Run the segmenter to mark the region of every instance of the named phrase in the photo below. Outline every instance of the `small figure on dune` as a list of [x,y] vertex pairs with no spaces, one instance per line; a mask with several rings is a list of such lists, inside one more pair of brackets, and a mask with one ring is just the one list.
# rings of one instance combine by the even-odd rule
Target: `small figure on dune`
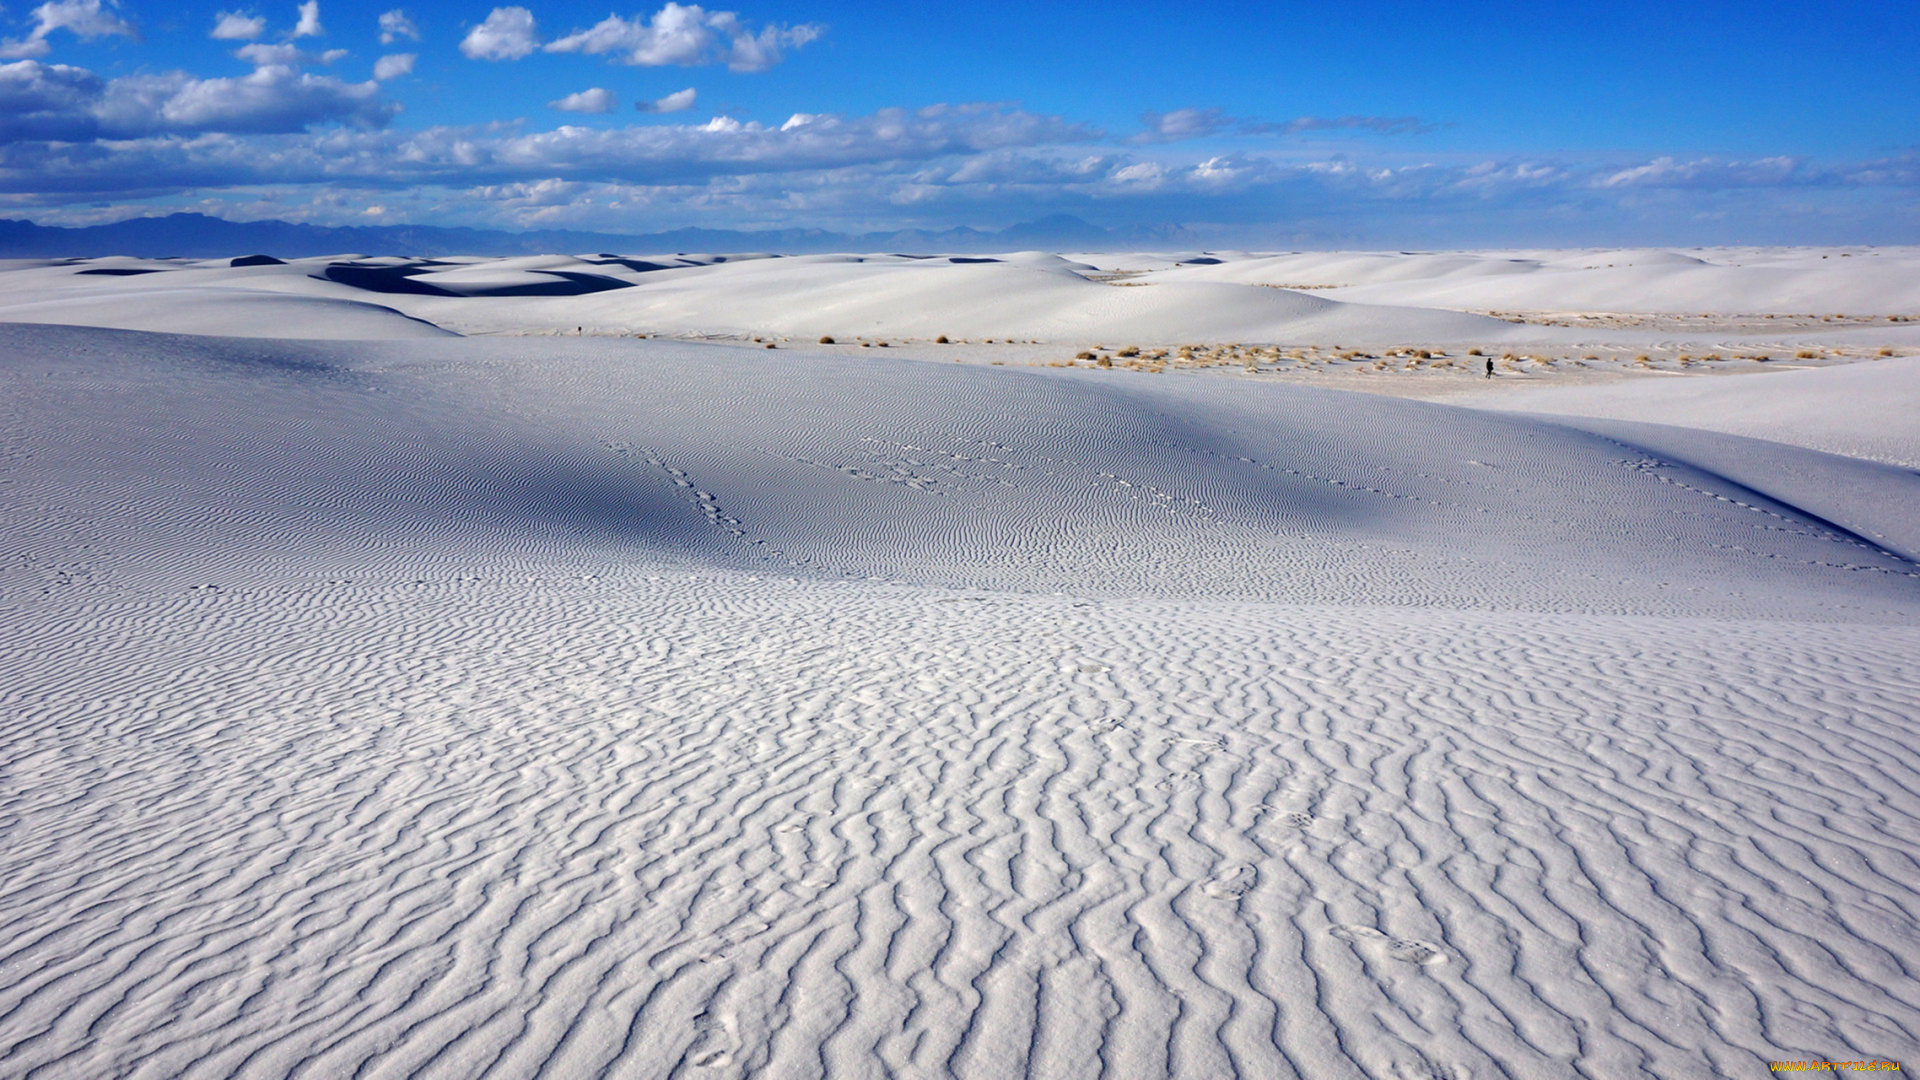
[[1485,360],[1485,377],[1491,379],[1494,375],[1494,359],[1489,355]]

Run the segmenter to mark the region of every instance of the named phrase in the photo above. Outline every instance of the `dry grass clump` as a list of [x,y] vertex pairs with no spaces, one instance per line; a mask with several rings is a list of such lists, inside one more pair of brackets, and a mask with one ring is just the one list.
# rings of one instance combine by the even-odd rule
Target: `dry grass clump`
[[1116,351],[1115,355],[1119,357],[1126,358],[1137,357],[1141,355],[1141,351],[1138,346],[1130,345]]
[[935,338],[935,343],[942,344],[946,344],[950,343],[947,335],[941,334]]
[[818,340],[818,344],[825,345],[836,344],[835,339],[831,336],[823,335]]
[[[1074,360],[1093,360],[1097,358],[1093,352],[1084,350],[1075,354]],[[1109,361],[1107,366],[1111,366]]]
[[1754,362],[1766,362],[1770,360],[1770,354],[1760,354],[1748,358]]
[[1484,355],[1483,351],[1479,348],[1469,348],[1467,355],[1476,357]]
[[1876,355],[1880,357],[1891,357],[1896,355],[1894,350],[1889,347],[1883,347],[1878,350]]
[[1795,353],[1795,358],[1809,360],[1819,358],[1819,353],[1813,350],[1800,350]]
[[[1100,356],[1096,362],[1096,366],[1107,369],[1111,369],[1113,365],[1111,357],[1105,356]],[[1082,354],[1082,356],[1087,356],[1091,354]]]
[[1634,357],[1632,362],[1638,366],[1646,367],[1651,365],[1651,358],[1645,354],[1639,354]]

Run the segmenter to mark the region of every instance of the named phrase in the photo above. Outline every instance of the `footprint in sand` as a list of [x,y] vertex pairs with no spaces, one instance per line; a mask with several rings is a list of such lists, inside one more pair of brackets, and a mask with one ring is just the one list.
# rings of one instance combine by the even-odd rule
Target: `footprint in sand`
[[1097,674],[1104,673],[1111,670],[1110,665],[1094,660],[1082,658],[1067,658],[1062,661],[1061,669],[1064,673]]
[[1207,895],[1217,899],[1239,899],[1254,887],[1257,875],[1253,867],[1246,864],[1235,864],[1204,884],[1203,890]]
[[1281,816],[1280,820],[1286,825],[1299,829],[1307,829],[1312,825],[1313,819],[1310,815],[1300,812],[1289,812]]
[[716,1020],[708,1013],[702,1013],[694,1022],[696,1037],[687,1052],[687,1060],[696,1067],[721,1067],[732,1063],[735,1045],[730,1029],[732,1025],[724,1019]]
[[1393,959],[1416,965],[1432,965],[1446,962],[1448,956],[1438,945],[1411,939],[1396,939],[1371,927],[1348,925],[1336,925],[1328,930],[1332,936],[1381,953]]

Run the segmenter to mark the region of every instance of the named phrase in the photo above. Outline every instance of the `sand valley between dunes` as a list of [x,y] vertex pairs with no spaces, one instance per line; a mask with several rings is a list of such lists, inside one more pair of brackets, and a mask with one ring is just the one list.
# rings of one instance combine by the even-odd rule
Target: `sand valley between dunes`
[[1762,1076],[1772,1061],[1920,1061],[1920,252],[1836,248],[1696,251],[744,257],[594,254],[533,259],[35,260],[0,267],[0,1077],[1039,1077],[1568,1078]]

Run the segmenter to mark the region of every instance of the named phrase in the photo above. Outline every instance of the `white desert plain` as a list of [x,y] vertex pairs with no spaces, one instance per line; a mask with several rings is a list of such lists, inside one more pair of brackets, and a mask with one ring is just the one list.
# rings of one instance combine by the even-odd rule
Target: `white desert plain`
[[0,273],[0,1077],[1395,1078],[1756,1077],[1780,1060],[1920,1062],[1920,249],[1804,248],[1455,252],[394,258],[10,260]]

